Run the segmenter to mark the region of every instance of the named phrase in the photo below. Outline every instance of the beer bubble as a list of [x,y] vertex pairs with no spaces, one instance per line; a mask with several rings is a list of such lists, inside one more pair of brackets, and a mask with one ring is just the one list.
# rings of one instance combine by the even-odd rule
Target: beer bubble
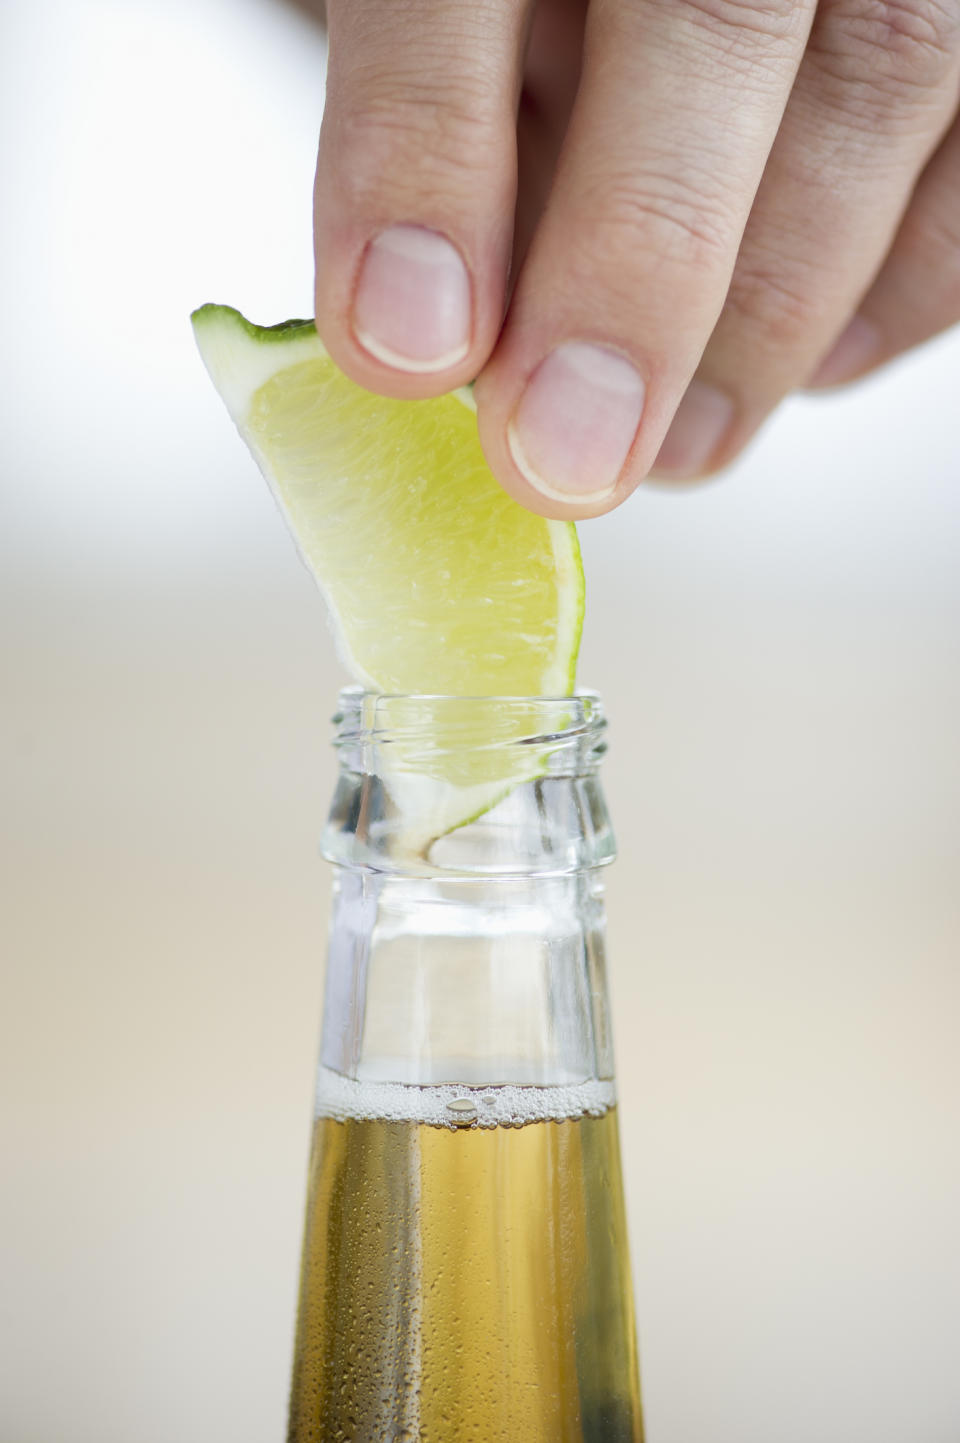
[[416,1122],[436,1127],[475,1126],[485,1129],[507,1126],[520,1127],[537,1122],[574,1120],[587,1116],[601,1116],[616,1104],[614,1081],[594,1078],[579,1082],[543,1086],[507,1083],[474,1088],[453,1083],[420,1085],[352,1079],[323,1066],[318,1073],[315,1115],[341,1122],[353,1121]]
[[478,1110],[476,1105],[470,1097],[457,1097],[446,1103],[446,1111],[451,1115],[451,1119],[456,1126],[468,1126],[477,1120]]

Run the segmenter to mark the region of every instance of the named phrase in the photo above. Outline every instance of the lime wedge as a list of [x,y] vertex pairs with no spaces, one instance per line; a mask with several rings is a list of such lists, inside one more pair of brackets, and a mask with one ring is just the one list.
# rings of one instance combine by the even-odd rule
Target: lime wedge
[[428,400],[401,401],[370,394],[343,375],[326,352],[311,321],[292,321],[271,327],[255,326],[230,306],[204,305],[191,317],[202,358],[237,427],[277,497],[297,544],[328,602],[342,659],[355,678],[377,692],[515,696],[566,695],[572,691],[584,609],[583,573],[574,525],[537,517],[508,497],[492,476],[480,448],[471,392],[466,389]]
[[[192,315],[197,342],[210,376],[277,499],[304,560],[325,594],[341,658],[352,675],[372,692],[468,698],[566,696],[572,691],[584,609],[584,578],[574,525],[537,517],[509,498],[493,478],[481,451],[470,389],[423,401],[398,401],[371,394],[345,377],[325,351],[311,320],[260,328],[229,306],[205,305]],[[466,702],[444,710],[444,722],[427,749],[404,735],[377,749],[383,804],[366,821],[372,850],[426,861],[433,842],[490,811],[519,784],[543,775],[544,751],[527,743],[536,739],[536,709],[511,706],[498,736],[475,736],[475,710]]]

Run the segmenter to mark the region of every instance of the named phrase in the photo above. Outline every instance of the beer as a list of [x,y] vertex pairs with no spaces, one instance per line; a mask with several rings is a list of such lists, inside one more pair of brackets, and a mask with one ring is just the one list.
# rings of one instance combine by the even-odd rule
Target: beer
[[596,1080],[575,1086],[471,1088],[354,1082],[323,1068],[312,1155],[288,1443],[640,1443],[642,1432],[616,1115],[612,1084]]
[[340,773],[322,851],[336,865],[288,1443],[643,1443],[606,985],[602,871],[615,847],[596,771],[605,746],[603,709],[595,696],[511,699],[375,696],[347,691],[337,718]]

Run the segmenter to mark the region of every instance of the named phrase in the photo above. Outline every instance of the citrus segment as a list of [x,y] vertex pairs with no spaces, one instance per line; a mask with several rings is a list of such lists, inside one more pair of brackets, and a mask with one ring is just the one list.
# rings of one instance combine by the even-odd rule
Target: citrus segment
[[289,322],[274,328],[257,328],[228,306],[205,306],[192,318],[202,356],[237,425],[279,500],[303,556],[325,594],[335,621],[343,659],[353,675],[376,691],[461,695],[565,695],[572,689],[583,613],[583,576],[574,526],[534,515],[509,498],[494,479],[481,452],[471,394],[465,390],[421,401],[402,401],[371,394],[347,378],[327,355],[311,322]]

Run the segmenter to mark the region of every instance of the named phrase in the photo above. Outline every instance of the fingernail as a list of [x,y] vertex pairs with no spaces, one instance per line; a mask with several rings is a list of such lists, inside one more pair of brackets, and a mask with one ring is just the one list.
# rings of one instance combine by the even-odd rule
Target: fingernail
[[879,353],[881,342],[881,334],[875,325],[860,316],[855,316],[848,325],[807,383],[807,388],[829,387],[853,378],[869,367]]
[[412,225],[395,225],[382,232],[371,241],[365,254],[354,301],[353,324],[356,338],[371,355],[390,366],[409,372],[430,372],[443,370],[465,358],[470,346],[471,314],[470,280],[462,258],[454,246],[439,233]]
[[567,342],[550,353],[533,374],[508,427],[507,438],[513,460],[527,481],[544,495],[564,501],[598,500],[612,494],[632,444],[642,415],[645,387],[639,373],[629,361],[613,351],[589,343]]
[[690,384],[680,403],[665,437],[652,470],[654,475],[681,477],[693,476],[705,468],[729,427],[734,411],[732,399],[712,386],[694,379]]

